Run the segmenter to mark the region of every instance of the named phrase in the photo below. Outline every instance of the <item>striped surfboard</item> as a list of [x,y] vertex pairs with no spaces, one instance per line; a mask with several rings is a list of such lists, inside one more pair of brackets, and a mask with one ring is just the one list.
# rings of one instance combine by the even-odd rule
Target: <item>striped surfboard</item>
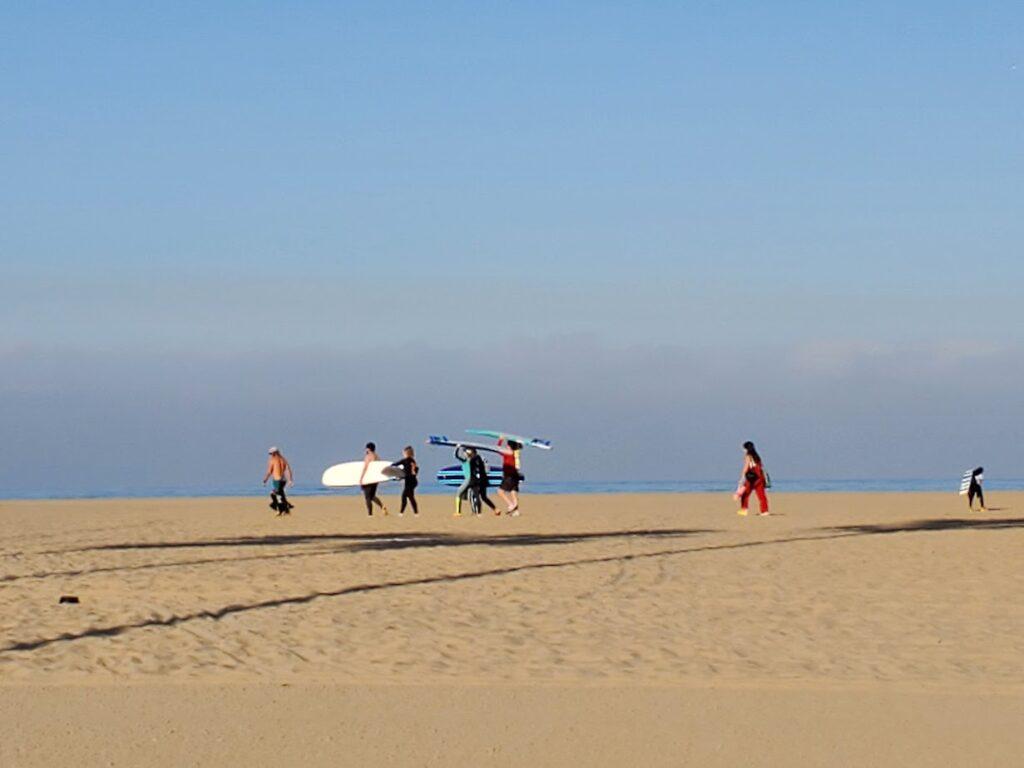
[[[963,473],[959,491],[959,496],[967,495],[970,487],[972,478],[974,474],[974,470],[969,470]],[[978,477],[980,483],[983,479],[983,475],[979,474]]]
[[[437,474],[437,479],[438,483],[445,486],[458,487],[463,483],[465,477],[461,465],[454,465],[440,469]],[[488,467],[488,471],[489,485],[495,487],[501,484],[502,477],[502,472],[500,468]]]

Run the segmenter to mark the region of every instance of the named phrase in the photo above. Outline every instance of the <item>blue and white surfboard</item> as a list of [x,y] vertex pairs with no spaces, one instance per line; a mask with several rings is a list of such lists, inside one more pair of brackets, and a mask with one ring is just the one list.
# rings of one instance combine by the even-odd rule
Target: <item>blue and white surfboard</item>
[[508,448],[494,445],[463,440],[453,440],[447,436],[443,435],[430,435],[427,441],[428,445],[454,448],[460,446],[468,448],[473,448],[479,451],[487,451],[503,455],[512,453]]
[[[966,495],[968,494],[972,479],[976,476],[974,473],[978,470],[967,470],[962,476],[959,492],[959,495]],[[977,478],[979,485],[983,480],[983,473],[978,473]]]
[[[437,474],[437,481],[442,485],[454,487],[458,487],[463,483],[465,476],[461,465],[454,465],[440,469]],[[495,487],[499,486],[502,480],[502,472],[500,468],[488,467],[488,477],[490,486]]]

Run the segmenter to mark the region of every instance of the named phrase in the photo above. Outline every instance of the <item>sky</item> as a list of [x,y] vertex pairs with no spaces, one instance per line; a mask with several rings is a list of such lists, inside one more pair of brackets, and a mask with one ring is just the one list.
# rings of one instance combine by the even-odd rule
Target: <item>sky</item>
[[[388,456],[431,433],[490,427],[550,437],[557,450],[530,458],[532,477],[541,480],[720,479],[737,474],[740,442],[754,438],[777,478],[935,478],[984,462],[991,476],[1019,477],[1024,345],[1020,292],[1024,272],[1024,6],[1010,2],[374,3],[6,3],[0,11],[0,249],[5,289],[0,314],[0,493],[242,485],[259,480],[268,443],[281,444],[308,484],[330,463],[360,457],[363,443],[374,438]],[[423,447],[425,467],[448,463]]]

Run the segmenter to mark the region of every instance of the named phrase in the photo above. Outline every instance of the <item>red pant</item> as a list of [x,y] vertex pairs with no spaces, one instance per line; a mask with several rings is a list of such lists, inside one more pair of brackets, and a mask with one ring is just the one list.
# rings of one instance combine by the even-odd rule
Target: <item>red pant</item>
[[749,481],[745,482],[743,488],[740,499],[741,509],[746,510],[748,509],[750,497],[752,493],[756,493],[758,500],[760,512],[768,512],[768,500],[765,487],[765,482],[762,477],[752,483]]

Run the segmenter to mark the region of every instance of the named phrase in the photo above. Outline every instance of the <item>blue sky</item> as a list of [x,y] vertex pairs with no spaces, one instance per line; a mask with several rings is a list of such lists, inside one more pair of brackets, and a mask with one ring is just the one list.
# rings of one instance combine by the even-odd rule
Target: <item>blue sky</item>
[[[695,478],[732,475],[737,442],[767,439],[782,470],[803,476],[942,475],[981,460],[1011,475],[1022,406],[1005,377],[1020,372],[1024,225],[1024,9],[1012,3],[619,3],[411,4],[379,3],[25,4],[0,10],[0,253],[8,286],[3,307],[0,485],[79,488],[98,482],[75,464],[89,445],[105,445],[100,474],[123,487],[183,481],[182,452],[201,462],[210,481],[240,482],[265,442],[290,442],[309,467],[346,457],[372,433],[401,443],[427,431],[484,423],[553,434],[566,449],[539,471],[549,477]],[[798,391],[809,409],[786,410]]]

